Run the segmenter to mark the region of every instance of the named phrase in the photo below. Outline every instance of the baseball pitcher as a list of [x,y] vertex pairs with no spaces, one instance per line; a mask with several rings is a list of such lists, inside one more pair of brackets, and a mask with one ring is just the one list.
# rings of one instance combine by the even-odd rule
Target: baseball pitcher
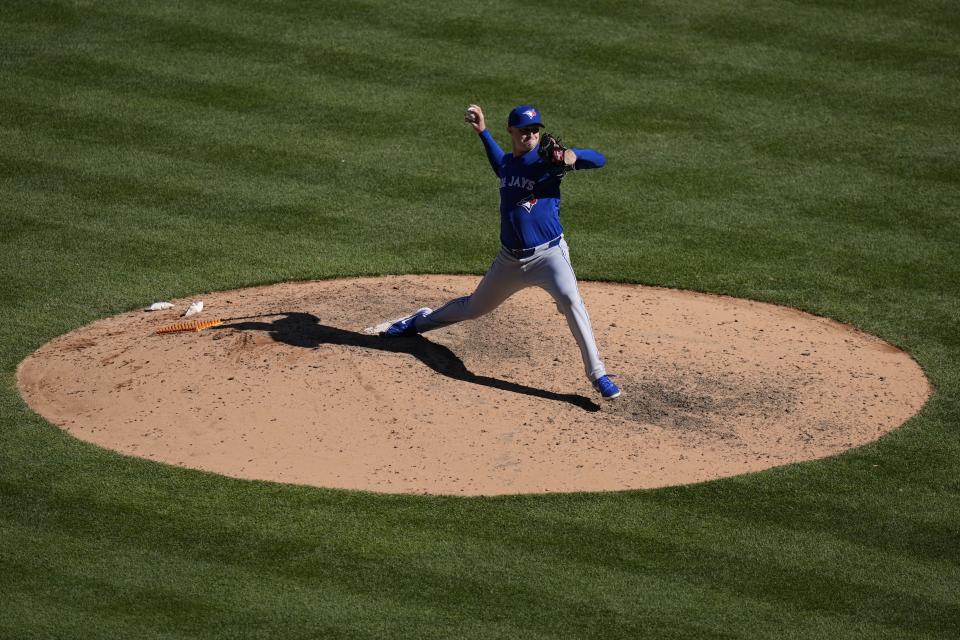
[[560,220],[560,183],[568,171],[601,168],[607,163],[605,157],[596,150],[564,147],[558,139],[547,133],[541,137],[542,121],[540,111],[531,105],[520,105],[510,112],[507,123],[512,152],[504,153],[487,128],[481,106],[473,104],[467,108],[464,119],[479,135],[491,166],[499,181],[500,197],[500,234],[501,250],[473,293],[453,300],[434,311],[423,308],[393,323],[383,334],[389,336],[411,336],[484,315],[521,289],[532,286],[541,287],[551,295],[566,320],[580,350],[587,377],[604,399],[620,397],[621,392],[606,371],[597,348],[589,316],[580,295]]

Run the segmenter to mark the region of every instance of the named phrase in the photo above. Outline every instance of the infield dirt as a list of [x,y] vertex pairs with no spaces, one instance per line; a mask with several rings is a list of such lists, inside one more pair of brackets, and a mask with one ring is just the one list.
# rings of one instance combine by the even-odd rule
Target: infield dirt
[[131,312],[98,321],[49,342],[21,363],[18,372],[19,389],[33,410],[78,438],[122,453],[238,477],[380,492],[473,495],[637,489],[696,482],[832,455],[879,438],[917,413],[931,392],[923,372],[907,354],[876,338],[839,323],[783,307],[733,298],[630,285],[580,282],[602,355],[625,395],[603,402],[585,379],[578,350],[562,316],[542,290],[525,290],[485,317],[413,338],[388,338],[362,333],[365,327],[472,292],[478,276],[397,276],[293,283],[206,294],[202,319],[225,318],[226,323],[199,333],[154,334],[157,328],[175,322],[191,299],[177,300],[175,309],[158,312]]

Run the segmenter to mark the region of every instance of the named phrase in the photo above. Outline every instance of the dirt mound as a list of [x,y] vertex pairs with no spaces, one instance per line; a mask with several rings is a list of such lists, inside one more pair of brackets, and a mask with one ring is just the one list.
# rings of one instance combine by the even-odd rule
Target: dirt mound
[[131,455],[238,477],[363,490],[467,495],[647,488],[706,480],[827,456],[878,438],[916,414],[930,393],[924,374],[908,355],[850,327],[791,309],[732,298],[610,283],[580,283],[603,359],[625,394],[615,401],[603,402],[585,379],[579,353],[564,320],[545,292],[526,289],[489,316],[413,338],[390,339],[363,333],[363,329],[423,306],[435,307],[473,290],[478,276],[409,276],[293,283],[203,295],[203,319],[226,318],[225,324],[199,333],[154,334],[158,327],[175,322],[190,300],[181,300],[173,311],[128,313],[96,322],[51,341],[20,364],[17,383],[32,409],[82,440]]

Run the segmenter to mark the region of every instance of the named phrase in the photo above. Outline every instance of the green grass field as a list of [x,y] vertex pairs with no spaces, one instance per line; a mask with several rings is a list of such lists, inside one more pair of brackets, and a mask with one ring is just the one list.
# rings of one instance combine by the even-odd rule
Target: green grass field
[[[960,10],[948,1],[898,2],[471,2],[51,2],[4,0],[0,5],[0,614],[1,638],[776,638],[957,638],[960,621]],[[174,296],[269,282],[391,273],[483,273],[497,248],[497,190],[479,143],[461,119],[468,102],[483,104],[499,140],[508,108],[532,101],[566,141],[603,150],[608,167],[565,183],[564,217],[578,276],[717,292],[789,305],[856,325],[914,354],[936,391],[920,415],[878,442],[833,458],[695,486],[620,493],[466,499],[390,496],[240,481],[128,458],[79,442],[28,411],[15,389],[15,365],[42,343],[93,320]]]

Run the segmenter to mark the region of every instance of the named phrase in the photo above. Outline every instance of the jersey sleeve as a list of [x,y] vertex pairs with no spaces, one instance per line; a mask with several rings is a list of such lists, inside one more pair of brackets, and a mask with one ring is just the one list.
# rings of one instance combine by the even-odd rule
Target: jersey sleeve
[[483,143],[488,160],[495,174],[500,178],[500,169],[505,154],[494,139],[488,129],[484,129],[479,135]]
[[602,168],[606,163],[606,159],[604,155],[598,151],[591,149],[572,148],[577,156],[577,160],[574,166],[574,170],[591,169]]

